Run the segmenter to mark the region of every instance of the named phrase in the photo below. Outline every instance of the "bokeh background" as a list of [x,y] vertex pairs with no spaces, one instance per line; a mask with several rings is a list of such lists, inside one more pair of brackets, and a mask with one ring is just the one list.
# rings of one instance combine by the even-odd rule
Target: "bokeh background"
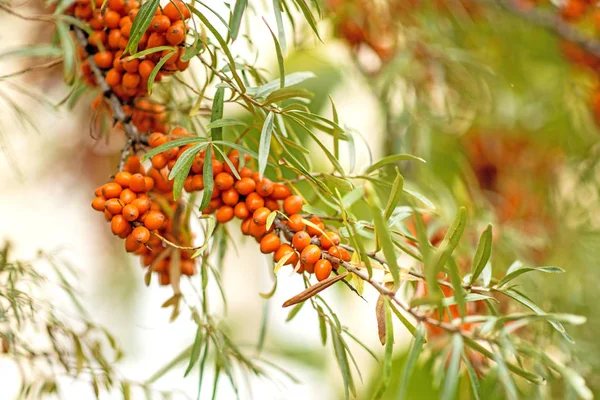
[[[577,343],[567,348],[593,391],[600,394],[600,315],[597,310],[600,258],[599,180],[600,134],[594,113],[594,98],[598,82],[593,70],[573,56],[573,49],[547,30],[527,22],[497,7],[437,6],[437,2],[398,1],[392,12],[382,12],[377,2],[336,0],[322,5],[326,20],[319,24],[325,43],[317,42],[302,25],[288,37],[287,72],[311,70],[318,76],[302,85],[315,93],[311,109],[330,115],[329,96],[334,100],[342,122],[362,135],[365,143],[356,143],[357,171],[375,159],[397,152],[411,153],[427,160],[425,165],[401,165],[410,188],[425,194],[436,207],[430,211],[439,217],[439,225],[450,222],[458,205],[468,206],[474,236],[488,222],[495,223],[494,268],[499,274],[517,259],[531,265],[555,265],[564,268],[567,274],[523,277],[523,287],[545,310],[586,315],[588,323],[568,330]],[[144,286],[142,268],[129,256],[89,205],[93,190],[111,174],[118,162],[123,139],[116,130],[107,141],[95,141],[90,133],[92,95],[84,96],[74,108],[54,107],[67,94],[58,68],[0,81],[0,238],[14,241],[17,256],[29,257],[38,249],[60,249],[82,274],[78,289],[95,321],[115,332],[127,354],[118,369],[131,379],[145,380],[193,342],[195,327],[185,312],[170,324],[170,311],[160,306],[171,294],[170,287]],[[288,313],[279,304],[302,290],[301,282],[285,271],[278,273],[278,290],[267,306],[259,294],[272,288],[269,257],[261,255],[254,243],[239,237],[226,256],[223,280],[228,300],[227,311],[218,305],[213,312],[222,314],[234,340],[253,353],[266,311],[268,326],[264,355],[287,369],[301,381],[296,384],[280,376],[277,384],[257,378],[240,397],[268,399],[343,399],[341,380],[331,349],[320,344],[317,318],[308,306],[290,323],[284,323]],[[367,291],[364,302],[343,287],[330,289],[325,294],[345,325],[379,355],[383,352],[376,333],[375,308],[376,294]],[[49,29],[0,13],[0,51],[48,39]],[[277,65],[268,30],[262,23],[251,27],[252,45],[244,37],[233,44],[233,52],[249,59],[259,52],[258,65],[277,75]],[[431,364],[426,361],[420,363],[409,388],[409,399],[437,398]],[[197,373],[183,380],[184,363],[156,382],[159,389],[179,389],[194,397],[197,390]],[[368,354],[357,347],[355,353],[364,375],[358,398],[369,398],[380,368]],[[0,398],[12,399],[16,394],[18,374],[10,360],[0,358]],[[409,335],[397,335],[393,383],[386,396],[394,399]],[[88,384],[68,382],[62,393],[66,399],[85,399],[94,397]],[[0,58],[0,71],[8,73],[29,64],[30,60]],[[261,16],[274,25],[269,9],[257,3],[249,14],[258,21]],[[220,380],[218,398],[229,399],[235,396],[225,379]],[[229,12],[225,4],[217,1],[214,7],[224,17]],[[565,392],[549,390],[546,398],[565,398]],[[29,117],[31,124],[10,105],[14,101]],[[491,382],[484,398],[499,396]],[[22,5],[23,13],[41,12],[37,7]],[[318,170],[326,165],[317,156],[313,161]],[[205,380],[211,382],[214,371],[208,368]],[[201,398],[210,398],[210,389],[205,387]],[[118,392],[102,398],[120,398]],[[350,169],[347,155],[341,162]]]

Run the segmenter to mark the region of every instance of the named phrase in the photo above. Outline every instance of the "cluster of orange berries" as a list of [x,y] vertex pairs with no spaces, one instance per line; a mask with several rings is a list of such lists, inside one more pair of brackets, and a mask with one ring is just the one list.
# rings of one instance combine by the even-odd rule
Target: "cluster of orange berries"
[[[134,99],[130,105],[126,104],[121,107],[126,117],[130,119],[131,123],[136,126],[139,132],[145,134],[156,131],[165,132],[168,128],[166,123],[167,119],[166,108],[164,105],[156,103],[142,97]],[[103,113],[109,118],[114,119],[112,109],[107,100],[103,94],[99,94],[92,103],[92,108],[98,112]],[[120,122],[115,125],[120,128]]]
[[[169,270],[171,263],[170,253],[162,254],[168,247],[160,237],[185,243],[185,235],[180,234],[177,238],[173,237],[173,220],[162,211],[159,202],[155,201],[160,195],[155,192],[155,180],[147,174],[139,156],[135,155],[128,158],[122,171],[118,172],[112,181],[96,189],[92,207],[96,210],[104,213],[106,220],[110,222],[112,233],[125,240],[125,251],[141,255],[143,266],[149,266],[160,275],[160,284],[169,284]],[[181,256],[180,268],[183,275],[191,275],[195,274],[195,267],[189,251],[182,251]],[[161,196],[162,203],[166,204],[169,212],[174,213],[177,204],[169,201],[167,196]]]
[[[303,205],[302,196],[293,195],[289,187],[282,183],[274,182],[254,171],[247,166],[240,166],[240,153],[233,149],[227,156],[229,163],[218,160],[214,153],[211,160],[213,175],[213,189],[210,201],[203,214],[214,214],[218,223],[226,223],[236,218],[241,220],[242,234],[254,237],[259,244],[261,252],[268,254],[273,253],[275,263],[286,257],[285,265],[292,265],[298,273],[306,272],[315,274],[318,280],[326,279],[338,265],[322,257],[324,252],[337,259],[350,261],[350,253],[340,245],[340,236],[332,231],[324,232],[325,226],[319,217],[310,218],[311,225],[306,225],[300,213]],[[155,180],[157,189],[170,194],[174,183],[166,178],[181,155],[192,146],[191,144],[167,150],[152,157],[152,176]],[[195,156],[189,174],[184,183],[184,190],[188,192],[203,190],[205,186],[203,174],[206,152],[202,151]],[[169,141],[189,135],[184,128],[175,128],[170,136],[156,131],[149,136],[149,145],[155,148]],[[285,216],[278,219],[280,226],[273,224],[267,227],[268,218],[275,210]],[[281,235],[289,240],[290,244],[282,243]],[[244,154],[244,164],[250,161],[249,155]],[[232,167],[236,169],[237,174],[232,171]]]
[[[190,12],[183,2],[176,0],[170,2],[163,8],[158,8],[146,32],[142,35],[138,45],[138,51],[164,46],[175,46],[179,51],[167,50],[159,51],[131,60],[121,56],[127,46],[133,22],[139,10],[140,4],[138,0],[108,0],[106,10],[100,10],[105,0],[77,0],[67,12],[87,22],[93,31],[88,38],[88,46],[84,49],[79,47],[79,56],[83,61],[89,51],[93,56],[94,63],[104,72],[106,82],[120,99],[127,101],[147,94],[147,84],[153,70],[160,59],[172,53],[154,79],[159,82],[164,74],[186,70],[190,61],[182,61],[181,56],[185,49],[186,25],[184,21],[190,17]],[[85,60],[81,65],[85,81],[93,87],[96,83],[89,61]]]

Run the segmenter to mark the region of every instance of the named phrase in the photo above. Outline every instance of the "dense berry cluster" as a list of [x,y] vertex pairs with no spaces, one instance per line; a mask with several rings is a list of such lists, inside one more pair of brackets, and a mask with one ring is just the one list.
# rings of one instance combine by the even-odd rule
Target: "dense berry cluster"
[[[287,265],[291,265],[299,272],[314,273],[318,280],[326,279],[338,265],[321,256],[326,252],[331,256],[344,261],[350,261],[350,253],[340,245],[340,236],[332,231],[324,232],[325,224],[317,217],[311,217],[307,224],[300,214],[303,203],[302,196],[293,195],[289,187],[282,183],[273,182],[247,166],[250,158],[246,153],[242,167],[240,153],[233,149],[227,156],[229,162],[218,160],[214,154],[211,159],[213,175],[213,189],[211,199],[207,207],[203,210],[203,214],[214,214],[218,223],[226,223],[236,218],[241,220],[242,234],[254,237],[259,244],[261,252],[268,254],[273,253],[275,262],[281,261]],[[168,180],[168,175],[180,156],[193,145],[188,145],[173,148],[153,156],[151,175],[156,183],[156,189],[170,195],[173,188],[173,182]],[[189,174],[184,183],[184,190],[188,192],[203,190],[205,186],[203,174],[206,152],[202,151],[195,156]],[[149,136],[149,145],[155,148],[171,140],[187,136],[188,132],[182,128],[175,128],[170,136],[157,131]],[[275,223],[268,224],[269,217],[274,211],[278,213]],[[282,243],[282,239],[287,239],[290,243]]]
[[[174,233],[173,218],[169,218],[167,214],[174,215],[178,204],[168,200],[173,197],[163,196],[155,190],[155,180],[147,173],[138,156],[130,156],[125,163],[124,170],[117,173],[113,180],[98,188],[95,192],[96,197],[92,202],[92,207],[96,210],[104,213],[106,220],[110,222],[112,233],[125,240],[125,248],[127,252],[133,252],[141,256],[143,265],[149,266],[160,275],[160,283],[169,284],[169,270],[171,258],[170,252],[166,252],[168,246],[163,242],[162,238],[180,243],[186,243],[186,229],[179,229],[180,233]],[[180,270],[183,275],[191,275],[195,273],[194,263],[190,260],[191,254],[184,250],[181,254]]]
[[177,0],[170,2],[163,8],[158,8],[146,32],[142,35],[137,48],[140,51],[165,46],[172,46],[178,49],[177,53],[167,49],[150,53],[138,58],[130,59],[121,56],[127,46],[134,19],[139,11],[140,3],[136,0],[108,0],[106,10],[101,10],[104,0],[77,0],[68,11],[76,17],[85,21],[93,31],[88,37],[88,47],[79,49],[79,55],[82,60],[82,68],[84,80],[93,87],[96,83],[89,61],[84,59],[89,55],[93,55],[94,64],[104,72],[106,82],[120,99],[127,101],[147,94],[148,81],[159,60],[171,54],[154,79],[159,82],[164,74],[184,70],[189,66],[189,61],[183,62],[181,58],[185,48],[186,25],[184,21],[190,17],[190,12],[183,2]]

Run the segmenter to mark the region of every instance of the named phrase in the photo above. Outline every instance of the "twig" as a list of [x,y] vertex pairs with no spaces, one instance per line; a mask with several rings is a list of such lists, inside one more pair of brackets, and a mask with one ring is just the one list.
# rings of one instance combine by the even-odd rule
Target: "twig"
[[[513,14],[529,22],[542,27],[559,36],[569,41],[577,44],[582,48],[600,58],[600,42],[581,34],[577,29],[573,27],[558,16],[551,13],[534,9],[526,9],[517,5],[513,0],[494,0],[500,7]],[[484,3],[489,3],[489,1],[484,1]]]
[[24,69],[6,75],[0,76],[0,80],[2,80],[14,77],[30,72],[37,70],[48,69],[53,67],[62,63],[63,62],[62,58],[45,63],[31,66]]
[[22,14],[19,13],[10,7],[9,7],[4,4],[0,4],[0,8],[9,14],[10,14],[18,18],[29,21],[44,22],[49,23],[53,23],[55,22],[52,17],[43,15],[35,16],[26,16]]
[[[93,60],[93,56],[88,54],[87,58],[96,81],[96,83],[101,90],[105,98],[107,98],[112,112],[113,119],[122,125],[129,142],[133,145],[140,143],[146,145],[146,141],[142,139],[140,134],[136,126],[130,122],[130,119],[123,110],[121,102],[106,82],[103,73]],[[73,27],[77,40],[80,46],[85,49],[87,45],[87,41],[85,33],[79,27]],[[128,152],[128,148],[124,149],[124,153]]]

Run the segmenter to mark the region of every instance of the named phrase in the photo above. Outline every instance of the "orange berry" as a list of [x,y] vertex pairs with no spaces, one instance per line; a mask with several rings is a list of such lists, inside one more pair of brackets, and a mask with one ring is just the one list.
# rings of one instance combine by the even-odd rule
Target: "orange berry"
[[176,21],[181,20],[183,15],[183,19],[188,19],[190,16],[190,12],[182,1],[178,0],[173,0],[166,5],[163,9],[163,14],[167,16],[172,22]]
[[286,198],[283,205],[284,211],[287,215],[291,215],[299,213],[302,209],[303,201],[301,196],[295,195],[293,195]]
[[113,215],[119,214],[121,213],[124,206],[123,202],[119,199],[115,198],[114,198],[107,200],[105,203],[105,209]]
[[119,197],[123,189],[122,188],[118,183],[114,182],[112,182],[105,184],[102,188],[102,195],[107,199],[115,198]]
[[106,41],[106,33],[103,31],[94,31],[89,35],[88,39],[88,43],[93,46],[95,47],[99,47],[105,43]]
[[285,185],[281,183],[274,183],[272,192],[270,195],[273,199],[278,200],[283,200],[292,195],[292,193],[290,189]]
[[292,239],[292,244],[296,250],[301,251],[303,251],[306,247],[310,245],[311,241],[311,239],[307,232],[303,231],[297,231],[299,232],[295,233]]
[[325,227],[323,222],[322,222],[320,218],[314,216],[309,219],[310,223],[311,222],[319,228],[320,230],[314,228],[314,227],[307,225],[307,231],[310,236],[321,235]]
[[275,234],[271,233],[266,235],[261,239],[260,244],[260,249],[262,253],[267,254],[275,252],[280,248],[280,238]]
[[261,196],[254,192],[252,193],[251,193],[247,196],[245,201],[249,211],[253,213],[260,208],[264,206],[264,200]]
[[152,33],[149,37],[148,39],[147,46],[146,46],[148,49],[166,45],[167,43],[165,38],[164,35],[157,33]]
[[148,198],[137,198],[130,204],[133,206],[137,208],[140,215],[144,214],[144,213],[150,209],[151,204],[151,200]]
[[132,175],[130,179],[129,185],[131,190],[135,192],[144,192],[145,190],[145,180],[143,175],[139,173],[135,173],[137,174]]
[[132,228],[131,224],[127,224],[126,228],[122,233],[118,235],[118,237],[124,239],[131,233],[133,228]]
[[129,224],[123,216],[119,214],[120,215],[115,215],[111,220],[111,228],[112,232],[116,235],[120,234],[126,230]]
[[274,262],[278,262],[282,259],[288,254],[293,253],[293,255],[287,260],[285,265],[291,265],[295,266],[299,260],[299,256],[297,252],[288,244],[282,244],[279,248],[275,253],[274,258]]
[[268,179],[263,177],[263,179],[259,180],[256,184],[256,192],[263,197],[267,197],[273,192],[273,188],[274,184]]
[[266,198],[265,201],[265,207],[272,211],[280,210],[280,206],[279,203],[271,198]]
[[195,174],[201,174],[203,171],[204,162],[203,158],[199,155],[198,155],[194,158],[191,169]]
[[190,276],[195,274],[196,272],[195,263],[190,260],[186,260],[181,262],[181,272],[183,275]]
[[134,205],[130,204],[129,204],[124,207],[123,206],[122,214],[128,222],[129,221],[134,221],[138,218],[139,214],[139,210]]
[[233,209],[231,206],[227,205],[222,205],[217,211],[215,215],[216,218],[218,222],[222,223],[226,223],[233,219],[234,213]]
[[127,188],[129,185],[129,181],[131,177],[131,173],[125,171],[121,171],[116,174],[115,178],[115,182],[122,186],[123,188]]
[[142,79],[148,80],[151,74],[151,73],[155,67],[155,65],[152,61],[148,60],[143,60],[140,64],[138,68],[138,72]]
[[332,271],[333,267],[330,261],[329,261],[325,259],[320,259],[315,263],[314,268],[314,272],[316,277],[318,281],[322,281],[328,278],[330,275]]
[[108,2],[107,3],[109,8],[115,11],[120,13],[124,12],[125,8],[125,5],[124,0],[108,0]]
[[262,207],[258,209],[253,213],[253,222],[258,225],[266,225],[267,219],[271,212],[268,208],[264,207]]
[[110,221],[109,222],[112,220],[113,216],[111,213],[106,210],[104,210],[104,214],[106,221]]
[[304,271],[310,274],[313,274],[314,272],[314,265],[316,264],[305,263],[301,263],[301,264],[304,269]]
[[154,181],[151,177],[145,176],[144,178],[145,186],[145,190],[143,191],[147,192],[151,191],[154,187]]
[[108,47],[112,49],[119,49],[119,44],[122,36],[120,30],[118,29],[111,29],[109,32],[107,42]]
[[162,169],[167,165],[168,161],[164,155],[162,154],[158,154],[152,157],[152,166],[157,169]]
[[108,69],[112,67],[113,61],[113,56],[112,52],[108,51],[102,51],[102,52],[95,53],[93,58],[95,63],[99,68],[104,69]]
[[305,226],[304,222],[302,222],[302,216],[298,214],[294,214],[289,217],[289,221],[287,222],[288,226],[292,231],[297,232],[304,230]]
[[155,132],[151,134],[150,134],[148,138],[148,144],[153,148],[155,148],[167,142],[168,140],[163,133],[159,132]]
[[220,189],[219,189],[215,187],[214,186],[213,191],[211,197],[212,200],[219,199],[220,202],[220,197],[221,193]]
[[212,159],[213,176],[216,176],[222,172],[223,172],[223,163],[215,159]]
[[150,26],[154,31],[161,33],[165,32],[171,26],[171,22],[169,18],[167,16],[163,15],[157,15],[152,18],[152,20]]
[[97,196],[92,202],[92,208],[97,211],[104,211],[105,209],[105,204],[106,200],[104,197],[100,196]]
[[234,206],[234,214],[237,218],[245,220],[246,219],[250,216],[250,213],[247,206],[244,201],[239,203]]
[[267,231],[265,225],[258,225],[256,224],[251,220],[249,227],[249,233],[258,241],[260,241]]
[[130,73],[137,73],[138,71],[139,66],[140,62],[139,59],[133,59],[129,61],[127,61],[123,60],[122,62],[124,70]]
[[112,10],[107,10],[104,14],[104,22],[107,28],[112,29],[118,28],[121,17],[118,13]]
[[138,250],[142,245],[138,242],[135,239],[132,234],[130,234],[126,237],[125,242],[125,248],[127,252],[134,252]]
[[144,220],[144,226],[150,230],[155,230],[159,229],[163,226],[166,221],[166,217],[162,212],[158,211],[149,211]]
[[241,230],[244,235],[249,235],[250,233],[249,229],[251,224],[252,220],[251,218],[248,218],[244,220],[241,225]]
[[140,83],[141,79],[140,75],[136,74],[138,73],[132,73],[128,72],[123,75],[122,82],[122,86],[127,89],[132,89],[138,87]]
[[341,241],[339,236],[337,233],[330,231],[326,232],[325,231],[325,235],[321,235],[320,239],[321,247],[322,249],[326,250],[330,248],[332,246],[337,246],[339,245]]
[[252,170],[251,169],[247,167],[243,167],[239,172],[240,178],[251,178],[252,174]]
[[180,24],[174,24],[168,28],[166,32],[165,37],[168,43],[172,45],[176,46],[182,43],[185,39],[185,32],[184,27]]
[[119,197],[121,201],[122,201],[124,205],[130,204],[132,202],[137,198],[137,195],[131,189],[127,188],[122,191]]
[[232,175],[226,172],[222,172],[215,176],[215,184],[221,191],[225,191],[228,190],[233,187],[234,183],[234,179]]
[[199,174],[192,176],[192,186],[193,190],[202,190],[204,189],[204,185],[203,176]]
[[101,186],[97,188],[96,189],[94,193],[97,197],[102,196],[102,192],[103,186]]
[[240,195],[248,195],[253,192],[254,192],[256,185],[255,181],[248,177],[243,177],[243,178],[236,182],[234,186]]
[[144,244],[150,239],[150,233],[148,229],[146,227],[142,226],[138,226],[132,231],[131,235],[133,239],[134,240],[139,243]]
[[221,193],[221,198],[224,204],[231,206],[236,206],[238,203],[239,199],[239,195],[237,191],[233,188],[229,188],[231,189],[225,191]]

